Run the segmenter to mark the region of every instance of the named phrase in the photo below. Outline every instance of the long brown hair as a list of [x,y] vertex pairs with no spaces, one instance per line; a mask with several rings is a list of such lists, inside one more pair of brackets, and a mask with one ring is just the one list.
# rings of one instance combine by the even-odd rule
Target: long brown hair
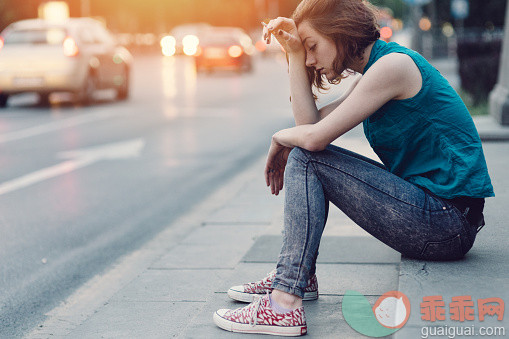
[[[333,63],[333,69],[337,76],[329,83],[336,84],[353,72],[349,68],[358,58],[362,58],[365,48],[380,37],[379,28],[377,22],[375,9],[371,4],[363,0],[303,0],[294,11],[292,18],[295,22],[297,26],[304,21],[310,23],[313,28],[320,33],[332,39],[336,45],[337,55]],[[321,74],[317,73],[312,67],[308,67],[308,76],[311,84],[322,90],[327,89],[323,82]]]

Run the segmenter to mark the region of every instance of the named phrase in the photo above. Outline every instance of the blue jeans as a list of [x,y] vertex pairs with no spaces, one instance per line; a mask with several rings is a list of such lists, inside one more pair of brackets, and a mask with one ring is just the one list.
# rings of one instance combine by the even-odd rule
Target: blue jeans
[[310,152],[300,148],[295,148],[291,151],[285,170],[285,197],[283,243],[277,266],[277,274],[272,286],[276,289],[302,297],[309,278],[314,274],[319,244],[327,220],[329,200],[359,226],[384,243],[407,257],[428,260],[454,260],[463,257],[473,245],[478,230],[471,226],[462,212],[452,204],[389,172],[384,165],[355,153],[330,144],[324,151]]

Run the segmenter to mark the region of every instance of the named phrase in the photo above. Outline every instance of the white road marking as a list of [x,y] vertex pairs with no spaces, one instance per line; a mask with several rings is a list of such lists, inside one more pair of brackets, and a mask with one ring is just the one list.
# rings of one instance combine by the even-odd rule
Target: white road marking
[[63,174],[85,167],[99,161],[104,160],[122,159],[138,157],[143,149],[145,143],[143,139],[139,138],[133,140],[115,143],[105,144],[105,145],[59,153],[59,158],[70,159],[53,166],[47,167],[6,182],[0,184],[0,195],[6,194]]
[[120,114],[120,112],[100,111],[99,112],[68,118],[32,127],[0,135],[0,143],[5,143],[30,137],[66,128],[88,123],[107,119]]

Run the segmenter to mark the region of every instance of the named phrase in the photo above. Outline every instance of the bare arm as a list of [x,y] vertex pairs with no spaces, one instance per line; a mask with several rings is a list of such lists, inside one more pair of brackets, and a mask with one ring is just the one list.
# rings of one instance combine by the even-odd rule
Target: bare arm
[[314,100],[310,82],[309,81],[305,64],[306,55],[305,50],[297,30],[295,23],[292,19],[281,17],[276,18],[278,19],[271,20],[268,24],[264,25],[264,37],[269,44],[272,33],[287,53],[289,62],[289,71],[290,87],[292,111],[294,116],[296,125],[311,124],[318,122],[320,120],[320,116]]
[[404,99],[415,95],[423,84],[420,73],[415,64],[408,56],[401,54],[390,54],[378,60],[361,79],[356,87],[343,103],[338,106],[319,122],[283,130],[277,133],[272,137],[280,144],[287,147],[298,146],[311,151],[321,151],[331,142],[354,127],[372,114],[389,100],[396,99]]
[[296,26],[293,20],[281,17],[271,20],[268,25],[264,25],[264,36],[269,44],[270,42],[271,32],[276,38],[287,52],[289,61],[289,71],[292,112],[294,116],[296,125],[311,124],[317,123],[325,117],[344,101],[353,90],[359,81],[360,77],[356,79],[346,93],[336,100],[318,110],[314,99],[305,64],[306,59],[305,50],[301,40],[297,32]]
[[360,80],[361,78],[359,75],[353,82],[346,92],[337,99],[319,109],[319,120],[321,120],[324,118],[337,108],[350,94],[354,89]]
[[305,54],[300,55],[289,55],[289,71],[290,87],[292,111],[294,116],[296,125],[311,124],[318,122],[320,119],[320,114],[317,108],[313,95],[311,86],[309,82],[305,62]]

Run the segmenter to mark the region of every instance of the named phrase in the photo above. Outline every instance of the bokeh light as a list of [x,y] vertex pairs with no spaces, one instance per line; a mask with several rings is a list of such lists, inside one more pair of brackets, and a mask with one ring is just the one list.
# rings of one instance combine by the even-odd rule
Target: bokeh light
[[257,41],[255,45],[256,49],[260,52],[262,52],[266,51],[267,47],[265,42],[261,40]]
[[160,45],[162,49],[162,54],[165,56],[173,56],[176,52],[176,39],[172,36],[165,36],[160,40]]
[[195,55],[198,51],[199,39],[197,36],[193,35],[186,35],[182,40],[184,54],[191,56]]
[[447,37],[452,37],[454,34],[454,29],[451,23],[447,22],[442,27],[442,33]]
[[70,37],[66,37],[63,43],[63,47],[64,55],[68,57],[72,57],[78,55],[79,53],[79,49],[74,39]]
[[243,53],[243,51],[241,47],[237,45],[232,45],[234,46],[229,47],[228,52],[229,55],[234,58],[240,57]]
[[429,31],[431,28],[432,24],[429,18],[427,17],[422,17],[419,21],[419,28],[423,31]]
[[380,35],[383,40],[387,41],[392,37],[393,33],[392,29],[390,27],[386,26],[380,29]]
[[397,31],[402,30],[404,25],[402,20],[400,19],[393,19],[391,22],[391,26],[394,31]]
[[64,1],[51,1],[43,3],[39,6],[38,12],[39,18],[41,18],[50,21],[61,21],[69,18],[69,8],[68,4]]

